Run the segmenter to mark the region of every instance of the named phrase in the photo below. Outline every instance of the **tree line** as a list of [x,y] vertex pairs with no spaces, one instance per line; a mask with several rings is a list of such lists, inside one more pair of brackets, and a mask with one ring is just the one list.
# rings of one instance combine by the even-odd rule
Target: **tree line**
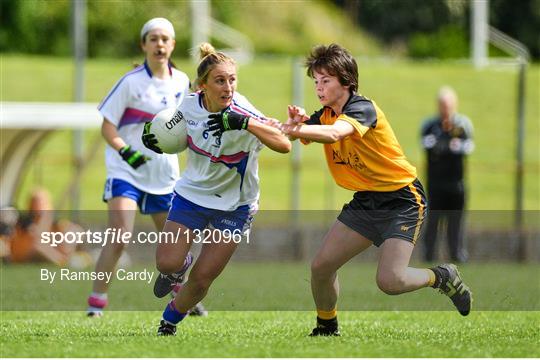
[[[332,7],[341,8],[361,30],[370,34],[393,53],[419,58],[454,58],[469,56],[470,0],[304,0],[305,16],[309,16],[308,9],[316,6],[329,8],[326,14],[334,13]],[[88,55],[92,57],[103,56],[124,57],[139,54],[138,35],[141,26],[149,17],[166,15],[175,25],[177,37],[177,56],[187,56],[190,43],[190,10],[188,1],[157,1],[153,0],[125,1],[89,1],[87,3],[88,43]],[[0,0],[0,52],[13,52],[67,56],[71,54],[70,31],[72,0]],[[524,43],[529,49],[534,59],[540,59],[540,0],[489,0],[489,21],[491,25]],[[268,46],[268,35],[250,26],[240,30],[246,32],[255,42],[255,49],[260,52],[284,54],[304,51],[304,45],[318,40],[313,33],[313,29],[298,23],[298,16],[285,17],[286,13],[294,9],[298,11],[298,2],[294,3],[268,2],[268,11],[280,11],[280,7],[290,7],[283,9],[280,39],[273,39],[272,46]],[[230,13],[242,8],[243,16],[250,17],[249,8],[262,7],[262,3],[239,3],[212,1],[212,10],[219,20],[235,27],[239,17]],[[338,26],[339,20],[331,20]],[[329,33],[330,28],[321,33]]]
[[[469,51],[471,0],[333,0],[337,5],[345,9],[354,22],[390,47],[406,47],[410,56],[419,58],[428,57],[445,58],[467,57]],[[518,1],[504,0],[489,0],[489,24],[513,37],[527,46],[533,58],[537,60],[540,56],[540,0],[522,0]],[[496,50],[490,49],[493,55],[497,55]]]

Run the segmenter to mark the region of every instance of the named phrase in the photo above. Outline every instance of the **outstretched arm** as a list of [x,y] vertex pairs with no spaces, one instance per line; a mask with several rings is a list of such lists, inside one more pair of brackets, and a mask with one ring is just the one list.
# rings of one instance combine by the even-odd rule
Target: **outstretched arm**
[[[247,130],[254,135],[265,145],[274,151],[282,153],[286,153],[290,152],[292,146],[290,140],[277,128],[266,124],[256,119],[251,118],[248,124]],[[269,121],[274,122],[278,120],[273,119],[269,119]]]
[[355,132],[355,128],[349,123],[345,121],[339,120],[332,125],[313,125],[293,124],[290,125],[286,124],[282,125],[282,132],[290,137],[288,138],[297,138],[322,143],[334,143],[346,137],[351,135]]
[[213,135],[217,136],[227,131],[234,130],[247,130],[259,139],[265,145],[276,152],[285,153],[289,152],[291,148],[291,144],[289,140],[280,130],[276,124],[278,121],[274,119],[269,119],[265,122],[258,119],[231,111],[222,111],[222,112],[209,115],[209,120],[207,124],[209,125],[209,131],[213,131]]

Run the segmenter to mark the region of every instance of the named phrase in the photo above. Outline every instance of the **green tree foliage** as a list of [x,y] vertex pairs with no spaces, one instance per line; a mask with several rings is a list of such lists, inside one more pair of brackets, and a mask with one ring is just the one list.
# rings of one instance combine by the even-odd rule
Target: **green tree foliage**
[[[376,55],[379,51],[379,45],[366,32],[390,46],[403,49],[412,57],[468,57],[470,4],[468,0],[346,0],[262,1],[230,0],[226,1],[213,0],[212,5],[212,15],[222,22],[239,30],[252,38],[257,53],[304,54],[313,44],[339,42],[357,54]],[[191,18],[189,1],[153,0],[88,0],[88,53],[90,57],[103,56],[125,57],[140,55],[138,35],[142,24],[151,17],[162,16],[169,18],[175,25],[177,40],[176,56],[187,56],[190,43],[190,30]],[[0,52],[12,52],[61,55],[71,54],[71,0],[0,0]],[[534,58],[540,58],[540,0],[489,0],[490,24],[524,43],[530,50]]]
[[94,57],[104,56],[111,57],[120,57],[140,55],[140,31],[143,24],[151,18],[156,17],[166,17],[175,25],[176,45],[175,56],[187,56],[190,39],[189,26],[190,19],[189,2],[178,2],[149,0],[127,1],[88,1],[88,20],[89,56]]
[[[405,0],[365,0],[358,3],[357,10],[358,10],[357,19],[360,25],[364,28],[374,33],[380,38],[386,42],[402,40],[407,40],[412,33],[421,32],[427,33],[435,31],[452,20],[452,14],[445,1]],[[347,0],[338,0],[338,3],[346,4]]]
[[540,57],[540,0],[523,0],[519,1],[499,0],[490,0],[490,22],[493,26],[517,39],[526,45],[534,58],[538,60]]
[[[365,35],[331,2],[307,1],[268,2],[264,1],[252,2],[236,1],[212,1],[212,16],[224,23],[239,30],[251,38],[258,53],[289,54],[303,54],[315,44],[320,43],[339,42],[357,53],[373,55],[379,52],[379,46]],[[93,57],[105,56],[115,57],[140,56],[139,33],[141,26],[151,17],[166,17],[174,23],[177,43],[175,56],[186,57],[191,45],[191,14],[189,1],[151,0],[87,0],[88,56]],[[0,0],[0,52],[12,52],[59,55],[68,55],[72,52],[70,40],[72,0]]]
[[[353,15],[360,26],[368,31],[387,44],[400,48],[406,47],[410,56],[422,58],[427,57],[447,58],[467,56],[468,48],[464,20],[465,2],[460,0],[442,1],[408,0],[369,0],[365,1],[353,0],[336,0],[340,5],[350,9],[354,9],[357,13]],[[355,6],[351,7],[352,2]]]
[[[447,58],[464,57],[469,56],[469,44],[470,0],[333,0],[340,6],[349,11],[349,15],[363,28],[388,45],[401,44],[407,46],[409,55],[422,58],[427,57]],[[525,44],[535,59],[540,58],[540,0],[522,0],[518,1],[502,0],[489,0],[489,23]]]
[[306,0],[306,1],[217,1],[212,2],[215,17],[220,21],[229,25],[250,36],[258,53],[271,53],[304,54],[316,44],[337,42],[346,47],[352,52],[359,55],[374,55],[379,53],[379,45],[350,20],[343,11],[329,1]]
[[40,54],[52,53],[64,55],[69,53],[69,17],[64,14],[69,14],[70,4],[68,0],[58,1],[42,1],[36,0],[16,1],[0,0],[0,51],[8,51],[15,50],[21,52],[37,53]]
[[[142,25],[150,18],[158,16],[167,16],[175,25],[179,55],[186,55],[189,36],[187,31],[188,25],[186,20],[189,14],[188,2],[158,2],[150,0],[140,0],[138,1],[87,1],[88,45],[88,53],[90,57],[101,56],[119,56],[123,57],[139,54],[139,32]],[[72,4],[71,0],[56,0],[52,1],[36,0],[0,0],[1,7],[0,42],[0,52],[16,52],[42,54],[67,55],[71,54],[71,20]]]

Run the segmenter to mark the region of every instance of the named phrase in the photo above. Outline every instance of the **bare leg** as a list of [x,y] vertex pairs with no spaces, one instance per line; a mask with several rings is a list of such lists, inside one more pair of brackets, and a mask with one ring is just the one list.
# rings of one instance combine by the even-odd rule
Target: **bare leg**
[[412,291],[428,286],[429,282],[429,270],[413,268],[408,266],[414,245],[406,240],[394,238],[390,238],[385,241],[381,247],[381,253],[378,266],[376,280],[380,289],[387,294],[394,295]]
[[[156,227],[156,229],[163,232],[168,231],[172,231],[173,229],[166,230],[165,228],[165,224],[167,221],[168,212],[161,212],[159,213],[152,214],[152,218]],[[190,231],[187,228],[183,227],[180,230],[181,233],[186,233],[186,231]],[[189,238],[183,238],[183,242],[187,243],[188,239]],[[178,233],[178,229],[179,228],[175,227],[176,231],[172,234],[176,234]],[[180,265],[181,268],[183,264],[183,261]],[[182,247],[181,251],[185,250]],[[170,224],[169,227],[171,226]],[[188,250],[189,252],[189,247]]]
[[170,239],[174,238],[174,241],[163,241],[158,244],[156,251],[156,268],[163,274],[172,274],[178,271],[182,268],[185,258],[190,249],[193,236],[192,231],[184,225],[178,223],[173,221],[167,220],[163,228],[162,233],[167,233],[171,234]]
[[312,292],[315,304],[318,310],[331,311],[336,308],[337,301],[339,294],[339,284],[337,274],[337,270],[344,264],[352,258],[372,245],[371,241],[356,232],[337,220],[327,234],[321,247],[311,265],[311,282]]
[[159,213],[155,213],[151,215],[156,229],[158,231],[162,231],[164,227],[165,223],[167,219],[168,213],[166,212],[161,212]]
[[[137,208],[137,205],[135,201],[129,198],[123,197],[115,197],[109,200],[108,199],[109,217],[109,226],[113,229],[121,229],[122,232],[132,232]],[[113,272],[124,248],[125,244],[109,243],[103,248],[97,261],[95,271],[98,272]],[[95,280],[93,283],[93,291],[96,293],[107,293],[110,284],[106,283],[105,280]]]
[[[157,213],[152,215],[156,228],[160,230],[163,229],[164,231],[164,226],[166,222],[168,213],[164,212],[165,213]],[[203,304],[198,304],[199,307],[195,309],[190,309],[190,314],[193,315],[206,316],[207,312],[202,305]],[[181,227],[181,231],[185,231],[188,229],[182,228]],[[173,296],[175,296],[175,292],[173,292]],[[187,239],[184,240],[187,242]],[[182,263],[181,266],[183,265]]]
[[185,313],[205,297],[210,286],[223,270],[233,254],[238,245],[232,241],[228,243],[221,242],[217,243],[203,244],[201,252],[190,273],[188,280],[182,288],[175,298],[175,305],[180,313]]

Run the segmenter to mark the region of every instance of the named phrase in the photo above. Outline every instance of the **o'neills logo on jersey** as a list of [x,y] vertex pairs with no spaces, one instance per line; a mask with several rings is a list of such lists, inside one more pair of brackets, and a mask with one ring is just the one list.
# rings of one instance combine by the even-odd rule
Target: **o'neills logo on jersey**
[[183,115],[180,111],[176,111],[173,116],[172,119],[165,124],[167,129],[170,130],[175,126],[181,122],[181,121],[185,120]]

